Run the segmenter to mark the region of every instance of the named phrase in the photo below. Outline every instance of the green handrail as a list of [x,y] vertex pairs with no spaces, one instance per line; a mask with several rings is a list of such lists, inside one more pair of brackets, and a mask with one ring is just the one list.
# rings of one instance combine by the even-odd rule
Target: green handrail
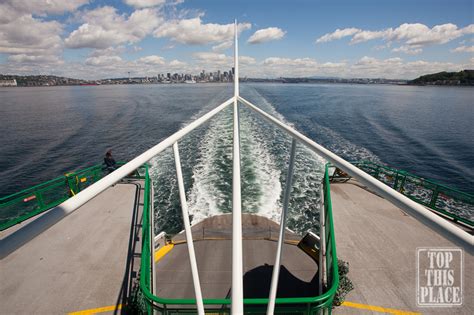
[[4,230],[44,212],[58,205],[85,188],[97,180],[97,174],[101,172],[101,165],[97,165],[78,171],[69,173],[65,175],[26,189],[11,195],[0,198],[0,230]]
[[[99,164],[77,171],[68,173],[63,176],[56,178],[7,196],[0,198],[0,231],[2,231],[44,212],[60,204],[99,180],[105,175],[103,171],[103,166]],[[126,163],[124,162],[117,162],[118,167]]]
[[[326,309],[331,312],[333,300],[339,284],[339,279],[336,248],[330,191],[330,185],[328,173],[329,163],[325,169],[325,173],[323,182],[324,196],[324,210],[326,214],[328,235],[326,246],[328,253],[326,257],[327,261],[329,281],[327,290],[323,294],[313,297],[289,298],[277,298],[275,313],[282,312],[286,313],[297,312],[302,312],[306,314],[312,314],[315,310]],[[169,307],[171,305],[196,305],[196,299],[176,299],[159,297],[151,293],[150,286],[150,277],[152,270],[151,265],[153,262],[151,253],[150,226],[149,218],[150,204],[150,181],[148,173],[148,168],[146,168],[143,216],[142,247],[140,279],[140,288],[143,294],[147,307],[147,311],[150,315],[153,309],[158,309],[168,314],[184,312],[195,312],[195,310],[189,308]],[[264,305],[268,304],[268,298],[254,298],[252,299],[244,299],[245,312],[249,314],[254,312],[261,312],[261,308],[255,309],[248,306],[255,305]],[[222,299],[203,299],[204,305],[231,305],[231,299],[226,298]],[[216,309],[211,311],[226,312],[230,310]],[[305,304],[304,306],[294,304]],[[284,305],[288,305],[287,309]]]
[[[370,161],[360,161],[353,164],[394,189],[411,199],[449,218],[454,221],[461,222],[469,226],[471,229],[474,228],[474,222],[469,218],[463,217],[453,211],[460,212],[461,207],[474,212],[474,195],[455,189],[428,179],[423,178],[405,171],[374,163]],[[446,201],[451,200],[454,206],[450,206]]]

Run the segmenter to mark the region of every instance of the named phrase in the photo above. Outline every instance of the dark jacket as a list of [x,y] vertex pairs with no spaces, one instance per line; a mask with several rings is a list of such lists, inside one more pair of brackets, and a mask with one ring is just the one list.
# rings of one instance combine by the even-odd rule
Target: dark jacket
[[104,163],[107,168],[114,168],[116,164],[116,162],[112,156],[108,157],[107,155],[104,159]]

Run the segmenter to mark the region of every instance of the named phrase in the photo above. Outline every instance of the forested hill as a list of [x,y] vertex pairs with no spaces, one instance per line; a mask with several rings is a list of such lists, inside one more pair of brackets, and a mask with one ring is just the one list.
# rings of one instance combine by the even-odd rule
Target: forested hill
[[415,85],[455,85],[470,86],[474,86],[474,70],[464,70],[457,72],[442,72],[420,76],[419,78],[409,81],[408,84]]

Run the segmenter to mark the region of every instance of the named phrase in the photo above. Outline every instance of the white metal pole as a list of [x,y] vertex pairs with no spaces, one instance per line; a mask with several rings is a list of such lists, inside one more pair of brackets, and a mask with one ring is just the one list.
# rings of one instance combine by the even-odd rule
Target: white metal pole
[[269,303],[267,307],[267,315],[273,315],[275,307],[275,303],[277,292],[281,260],[282,251],[285,233],[286,225],[286,221],[288,209],[289,201],[292,185],[296,147],[296,140],[292,139],[291,149],[285,189],[282,212],[280,222],[280,229],[276,255],[275,262],[273,269],[270,292],[269,299]]
[[233,315],[238,315],[243,314],[243,282],[242,227],[241,200],[240,156],[239,120],[238,109],[238,104],[239,88],[238,83],[239,79],[238,62],[238,50],[237,27],[237,21],[235,21],[234,29],[235,33],[234,59],[234,96],[233,119],[233,189],[232,244],[232,281],[231,310]]
[[403,210],[422,223],[465,249],[469,253],[474,253],[474,237],[465,231],[435,214],[429,210],[376,179],[340,157],[303,135],[297,131],[281,122],[277,119],[263,111],[250,102],[239,96],[239,100],[244,104],[261,115],[268,121],[273,123],[307,147],[359,181],[395,205]]
[[176,169],[180,199],[185,230],[187,244],[191,268],[194,287],[197,306],[198,312],[199,315],[204,315],[205,313],[198,271],[194,247],[187,205],[180,160],[178,144],[176,141],[173,145],[173,147]]

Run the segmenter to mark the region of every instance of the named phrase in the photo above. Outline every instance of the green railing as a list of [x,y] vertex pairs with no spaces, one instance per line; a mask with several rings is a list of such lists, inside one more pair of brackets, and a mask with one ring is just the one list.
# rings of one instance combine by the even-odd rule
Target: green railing
[[[60,204],[71,197],[75,195],[100,179],[107,173],[103,171],[103,165],[96,165],[85,169],[68,173],[62,176],[11,195],[0,198],[0,232],[6,229],[40,214]],[[117,162],[118,167],[126,163],[124,162]]]
[[[325,310],[331,314],[333,300],[339,284],[339,279],[336,248],[330,191],[328,171],[328,166],[327,164],[323,183],[324,201],[324,209],[326,220],[325,238],[326,242],[326,262],[328,279],[327,286],[322,294],[312,297],[288,298],[276,298],[275,314],[314,314],[321,310]],[[178,299],[164,298],[156,296],[151,293],[151,274],[153,261],[151,251],[152,234],[150,230],[150,214],[152,201],[150,199],[150,181],[147,168],[145,178],[144,210],[143,217],[142,246],[140,281],[140,286],[145,302],[147,313],[150,314],[154,311],[158,311],[162,314],[196,314],[196,299]],[[215,314],[230,314],[230,309],[231,299],[226,298],[222,299],[204,299],[203,302],[207,312]],[[244,299],[245,314],[264,314],[268,303],[268,298],[253,298],[251,299]]]
[[422,178],[404,171],[377,164],[369,161],[361,161],[353,164],[369,174],[418,203],[423,205],[454,221],[462,223],[474,229],[474,222],[472,219],[474,212],[474,195],[463,192],[446,186],[427,179]]
[[102,178],[102,165],[96,165],[76,172],[72,172],[65,175],[24,190],[14,194],[0,198],[0,230],[4,230],[12,226],[22,222],[47,210],[58,205],[87,187]]

